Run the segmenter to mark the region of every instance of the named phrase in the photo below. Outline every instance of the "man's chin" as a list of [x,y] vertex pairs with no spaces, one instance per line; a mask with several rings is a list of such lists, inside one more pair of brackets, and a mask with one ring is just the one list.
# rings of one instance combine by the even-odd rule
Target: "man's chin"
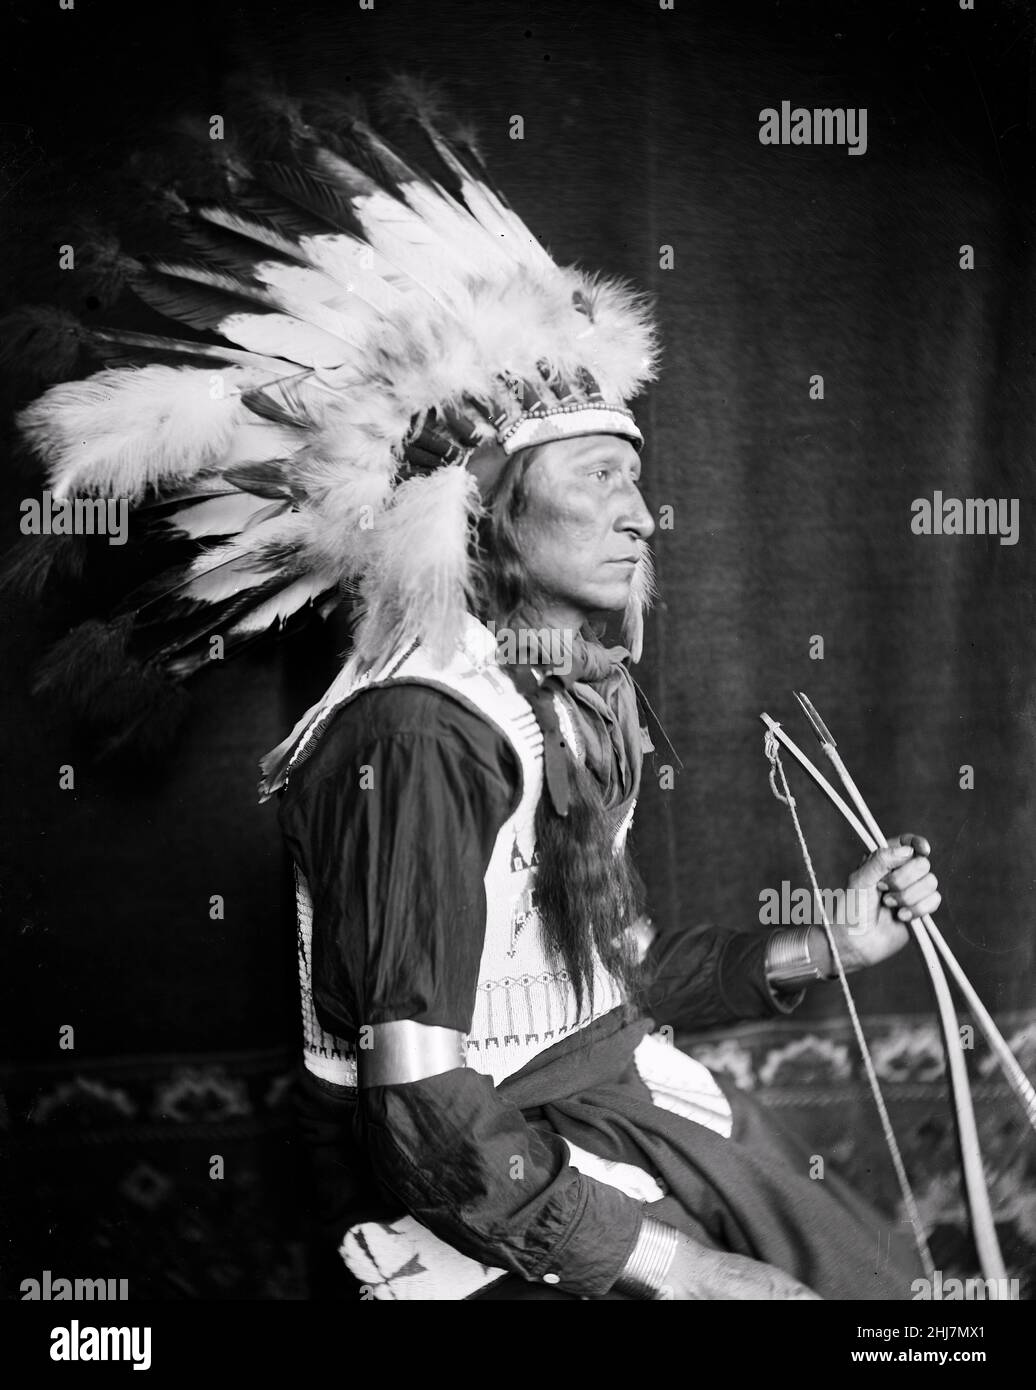
[[587,605],[584,609],[590,621],[599,622],[625,614],[628,603],[630,588],[630,584],[624,584],[620,592],[612,592],[605,596],[596,596],[593,607]]
[[584,621],[597,625],[624,614],[627,607],[632,580],[624,580],[617,584],[613,582],[586,593],[565,595],[563,600],[566,607],[570,608],[577,626]]
[[600,594],[595,595],[595,611],[611,614],[623,613],[627,606],[632,585],[632,570],[628,579],[608,585]]

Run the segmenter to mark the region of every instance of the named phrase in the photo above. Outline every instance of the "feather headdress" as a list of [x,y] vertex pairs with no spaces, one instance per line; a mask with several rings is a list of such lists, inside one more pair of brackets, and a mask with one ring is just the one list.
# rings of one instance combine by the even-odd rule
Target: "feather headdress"
[[[339,109],[331,131],[318,132],[292,103],[277,99],[291,136],[291,160],[269,161],[236,150],[225,160],[227,195],[190,205],[170,194],[189,255],[124,265],[131,287],[152,307],[216,338],[198,341],[116,330],[80,330],[78,337],[109,363],[86,380],[54,385],[19,414],[21,434],[45,462],[52,497],[120,497],[199,549],[186,563],[131,597],[118,616],[159,630],[144,664],[182,678],[207,663],[209,636],[218,631],[229,649],[311,605],[325,612],[346,591],[360,600],[355,659],[371,662],[401,640],[419,639],[444,661],[453,649],[474,589],[472,536],[485,486],[502,460],[533,443],[606,432],[642,443],[627,402],[654,373],[655,336],[646,302],[623,283],[556,264],[492,184],[471,139],[442,133],[435,100],[415,83],[397,82],[395,91],[421,129],[439,167],[435,178],[410,163],[360,115]],[[641,582],[633,607],[651,590]],[[640,612],[627,616],[636,637]]]

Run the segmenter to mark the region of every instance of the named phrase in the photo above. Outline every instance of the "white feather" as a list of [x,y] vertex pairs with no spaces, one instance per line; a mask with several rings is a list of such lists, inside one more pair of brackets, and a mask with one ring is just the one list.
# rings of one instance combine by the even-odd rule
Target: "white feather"
[[268,548],[275,545],[287,550],[298,547],[303,524],[296,513],[288,513],[273,517],[243,534],[211,548],[191,562],[188,571],[188,580],[179,591],[183,597],[211,603],[221,601],[269,580],[280,571],[266,559]]
[[338,283],[347,286],[352,285],[357,294],[383,313],[398,312],[402,307],[401,294],[390,282],[394,269],[363,242],[345,234],[338,234],[303,238],[300,243],[308,259]]
[[295,612],[333,586],[333,579],[319,572],[315,572],[298,578],[264,602],[258,605],[233,624],[230,630],[231,635],[262,632],[276,622],[281,625]]
[[351,358],[349,344],[326,331],[289,315],[273,313],[255,315],[234,313],[221,320],[219,329],[226,337],[251,351],[282,357],[288,361],[311,367],[330,367],[340,365]]
[[319,271],[299,266],[288,266],[267,261],[256,266],[256,274],[271,290],[283,308],[354,345],[358,344],[361,335],[368,326],[378,321],[379,314],[361,298]]
[[209,561],[209,568],[198,573],[179,590],[182,597],[196,602],[214,604],[228,599],[268,581],[280,572],[269,567],[260,571],[256,566],[254,557],[240,554],[224,555],[217,559],[215,550],[206,557]]
[[226,496],[218,496],[188,505],[169,515],[164,523],[192,538],[231,535],[243,530],[256,514],[268,505],[268,499],[244,493],[233,493]]
[[263,462],[290,456],[304,444],[306,439],[305,431],[265,420],[247,410],[244,419],[235,431],[228,446],[218,462],[221,472],[237,464]]

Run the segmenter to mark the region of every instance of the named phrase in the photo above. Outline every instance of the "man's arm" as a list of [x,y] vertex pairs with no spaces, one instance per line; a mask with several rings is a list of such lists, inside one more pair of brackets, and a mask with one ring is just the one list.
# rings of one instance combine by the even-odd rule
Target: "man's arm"
[[790,1013],[803,998],[802,990],[784,991],[768,980],[767,962],[768,946],[775,933],[734,931],[705,923],[655,935],[645,958],[645,1008],[658,1022],[687,1030],[702,1030],[724,1024]]
[[[648,1009],[658,1019],[689,1030],[792,1011],[802,999],[805,987],[816,980],[830,980],[837,974],[825,930],[816,924],[768,932],[730,933],[705,925],[653,937],[645,959],[649,982]],[[905,833],[869,855],[849,877],[848,886],[830,923],[844,970],[850,974],[896,955],[910,937],[904,921],[936,910],[941,901],[937,878],[931,870],[929,842],[922,836]]]

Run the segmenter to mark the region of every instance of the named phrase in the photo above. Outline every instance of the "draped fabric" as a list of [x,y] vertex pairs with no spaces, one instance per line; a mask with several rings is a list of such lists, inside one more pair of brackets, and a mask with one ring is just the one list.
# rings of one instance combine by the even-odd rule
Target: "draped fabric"
[[669,1196],[649,1209],[651,1214],[709,1245],[765,1261],[792,1273],[826,1299],[905,1299],[920,1267],[910,1244],[895,1232],[892,1261],[875,1260],[875,1251],[891,1233],[891,1224],[835,1177],[821,1185],[809,1178],[809,1160],[802,1147],[769,1122],[764,1127],[753,1121],[752,1103],[728,1086],[734,1117],[734,1133],[728,1140],[701,1125],[691,1125],[654,1104],[629,1063],[634,1046],[651,1026],[650,1020],[624,1026],[614,1017],[601,1023],[590,1050],[572,1045],[567,1055],[545,1054],[501,1086],[502,1096],[565,1137],[609,1159],[638,1163],[661,1175]]

